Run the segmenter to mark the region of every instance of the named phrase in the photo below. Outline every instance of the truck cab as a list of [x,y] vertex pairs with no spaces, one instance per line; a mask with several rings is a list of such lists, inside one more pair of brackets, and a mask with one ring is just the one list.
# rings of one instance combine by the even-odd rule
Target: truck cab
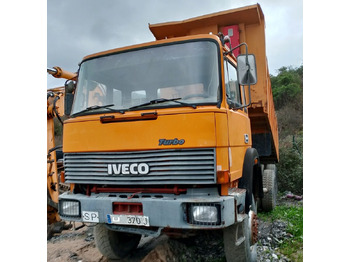
[[[69,113],[70,117],[64,124],[63,142],[64,162],[64,180],[71,185],[71,191],[59,196],[59,214],[63,220],[95,223],[95,239],[102,254],[112,259],[124,257],[136,247],[141,235],[158,235],[162,232],[176,232],[180,234],[195,230],[224,230],[225,252],[229,261],[239,253],[247,260],[251,258],[249,247],[257,242],[256,212],[259,200],[263,198],[263,167],[257,150],[252,147],[252,130],[248,107],[251,103],[250,85],[256,84],[252,79],[244,83],[242,74],[251,74],[255,80],[255,62],[249,62],[247,52],[238,60],[222,35],[210,33],[197,34],[159,39],[153,42],[105,51],[85,57],[80,64],[76,83],[69,91],[75,97]],[[241,238],[244,247],[236,251],[238,245],[232,245],[231,241],[239,242]]]
[[[165,200],[166,195],[159,195],[170,192],[180,198],[198,193],[202,197],[203,193],[216,196],[215,204],[222,202],[221,196],[228,196],[229,191],[241,176],[245,151],[251,146],[250,122],[247,111],[242,108],[236,110],[229,106],[234,104],[239,107],[246,102],[243,89],[238,83],[236,64],[233,58],[223,57],[223,49],[219,37],[210,35],[166,40],[126,50],[115,50],[88,57],[81,63],[70,119],[65,122],[63,144],[66,183],[74,184],[74,191],[60,198],[79,198],[81,213],[78,219],[88,223],[88,215],[82,212],[97,212],[99,219],[94,221],[107,223],[109,215],[119,212],[115,210],[124,201],[141,204],[138,215],[145,213],[150,208],[148,224],[155,227],[164,227],[169,225],[169,220],[160,218],[166,214],[173,220],[172,227],[181,228],[193,228],[194,225],[183,219],[186,215],[189,220],[189,214],[181,212],[186,202],[196,202],[197,199],[170,200],[176,203],[176,208]],[[220,227],[234,222],[233,217],[228,221],[222,217],[215,217],[215,226]],[[127,196],[122,201],[117,193]],[[144,193],[151,194],[149,198],[142,197]],[[92,198],[97,203],[92,209]],[[108,200],[100,198],[103,194]],[[125,193],[135,194],[133,197]],[[159,198],[153,199],[156,194]],[[62,211],[61,216],[66,217]]]

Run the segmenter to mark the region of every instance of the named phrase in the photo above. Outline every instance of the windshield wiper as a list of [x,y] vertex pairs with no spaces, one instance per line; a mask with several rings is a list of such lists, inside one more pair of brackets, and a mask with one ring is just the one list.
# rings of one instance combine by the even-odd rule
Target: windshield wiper
[[107,109],[111,111],[112,112],[118,112],[122,114],[126,113],[122,110],[117,110],[109,108],[115,105],[113,104],[107,104],[109,105],[98,106],[100,105],[95,105],[88,107],[81,111],[72,115],[73,116],[77,116],[90,111],[92,110],[101,109]]
[[174,102],[182,105],[191,107],[195,109],[197,108],[196,105],[185,103],[186,102],[176,101],[181,99],[183,98],[172,98],[174,99],[158,98],[160,99],[155,99],[150,101],[146,103],[141,104],[136,106],[131,107],[128,109],[134,109],[146,106],[160,103],[169,102]]

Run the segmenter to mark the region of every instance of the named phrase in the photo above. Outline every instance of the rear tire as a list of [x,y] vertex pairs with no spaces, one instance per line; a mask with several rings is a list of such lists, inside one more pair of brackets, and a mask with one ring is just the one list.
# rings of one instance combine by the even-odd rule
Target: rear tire
[[262,199],[262,206],[263,210],[267,212],[271,211],[275,208],[276,204],[277,192],[277,183],[276,172],[276,168],[270,169],[265,169],[263,175],[263,187],[267,189],[267,192],[264,192],[264,196]]
[[277,173],[277,168],[275,164],[267,164],[265,169],[272,170],[276,173]]
[[137,248],[138,245],[141,238],[141,235],[122,232],[113,231],[108,229],[104,224],[97,224],[94,230],[95,242],[98,249],[102,255],[109,259],[120,259],[125,257],[130,254],[133,250]]

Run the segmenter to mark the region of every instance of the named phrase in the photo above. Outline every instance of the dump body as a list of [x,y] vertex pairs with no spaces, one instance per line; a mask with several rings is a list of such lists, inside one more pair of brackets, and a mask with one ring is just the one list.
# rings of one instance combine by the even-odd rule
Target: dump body
[[[259,4],[241,8],[224,11],[176,22],[172,22],[149,25],[151,31],[157,40],[168,38],[210,33],[215,35],[220,32],[224,34],[227,32],[231,40],[231,46],[234,47],[236,43],[247,43],[250,53],[254,54],[256,58],[257,73],[258,83],[251,87],[251,94],[252,104],[248,110],[251,123],[251,129],[253,142],[252,146],[258,150],[261,160],[265,162],[277,162],[279,157],[278,135],[277,124],[273,100],[267,60],[266,56],[265,35],[265,23],[264,16]],[[233,54],[246,53],[243,46],[239,52]]]

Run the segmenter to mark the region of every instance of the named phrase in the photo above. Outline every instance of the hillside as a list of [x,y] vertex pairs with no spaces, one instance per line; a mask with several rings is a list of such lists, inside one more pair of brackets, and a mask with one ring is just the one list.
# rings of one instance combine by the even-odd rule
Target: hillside
[[290,191],[296,194],[303,194],[303,65],[297,68],[287,67],[280,68],[277,76],[270,76],[275,106],[278,122],[280,153],[280,161],[278,165],[278,187],[280,192]]

